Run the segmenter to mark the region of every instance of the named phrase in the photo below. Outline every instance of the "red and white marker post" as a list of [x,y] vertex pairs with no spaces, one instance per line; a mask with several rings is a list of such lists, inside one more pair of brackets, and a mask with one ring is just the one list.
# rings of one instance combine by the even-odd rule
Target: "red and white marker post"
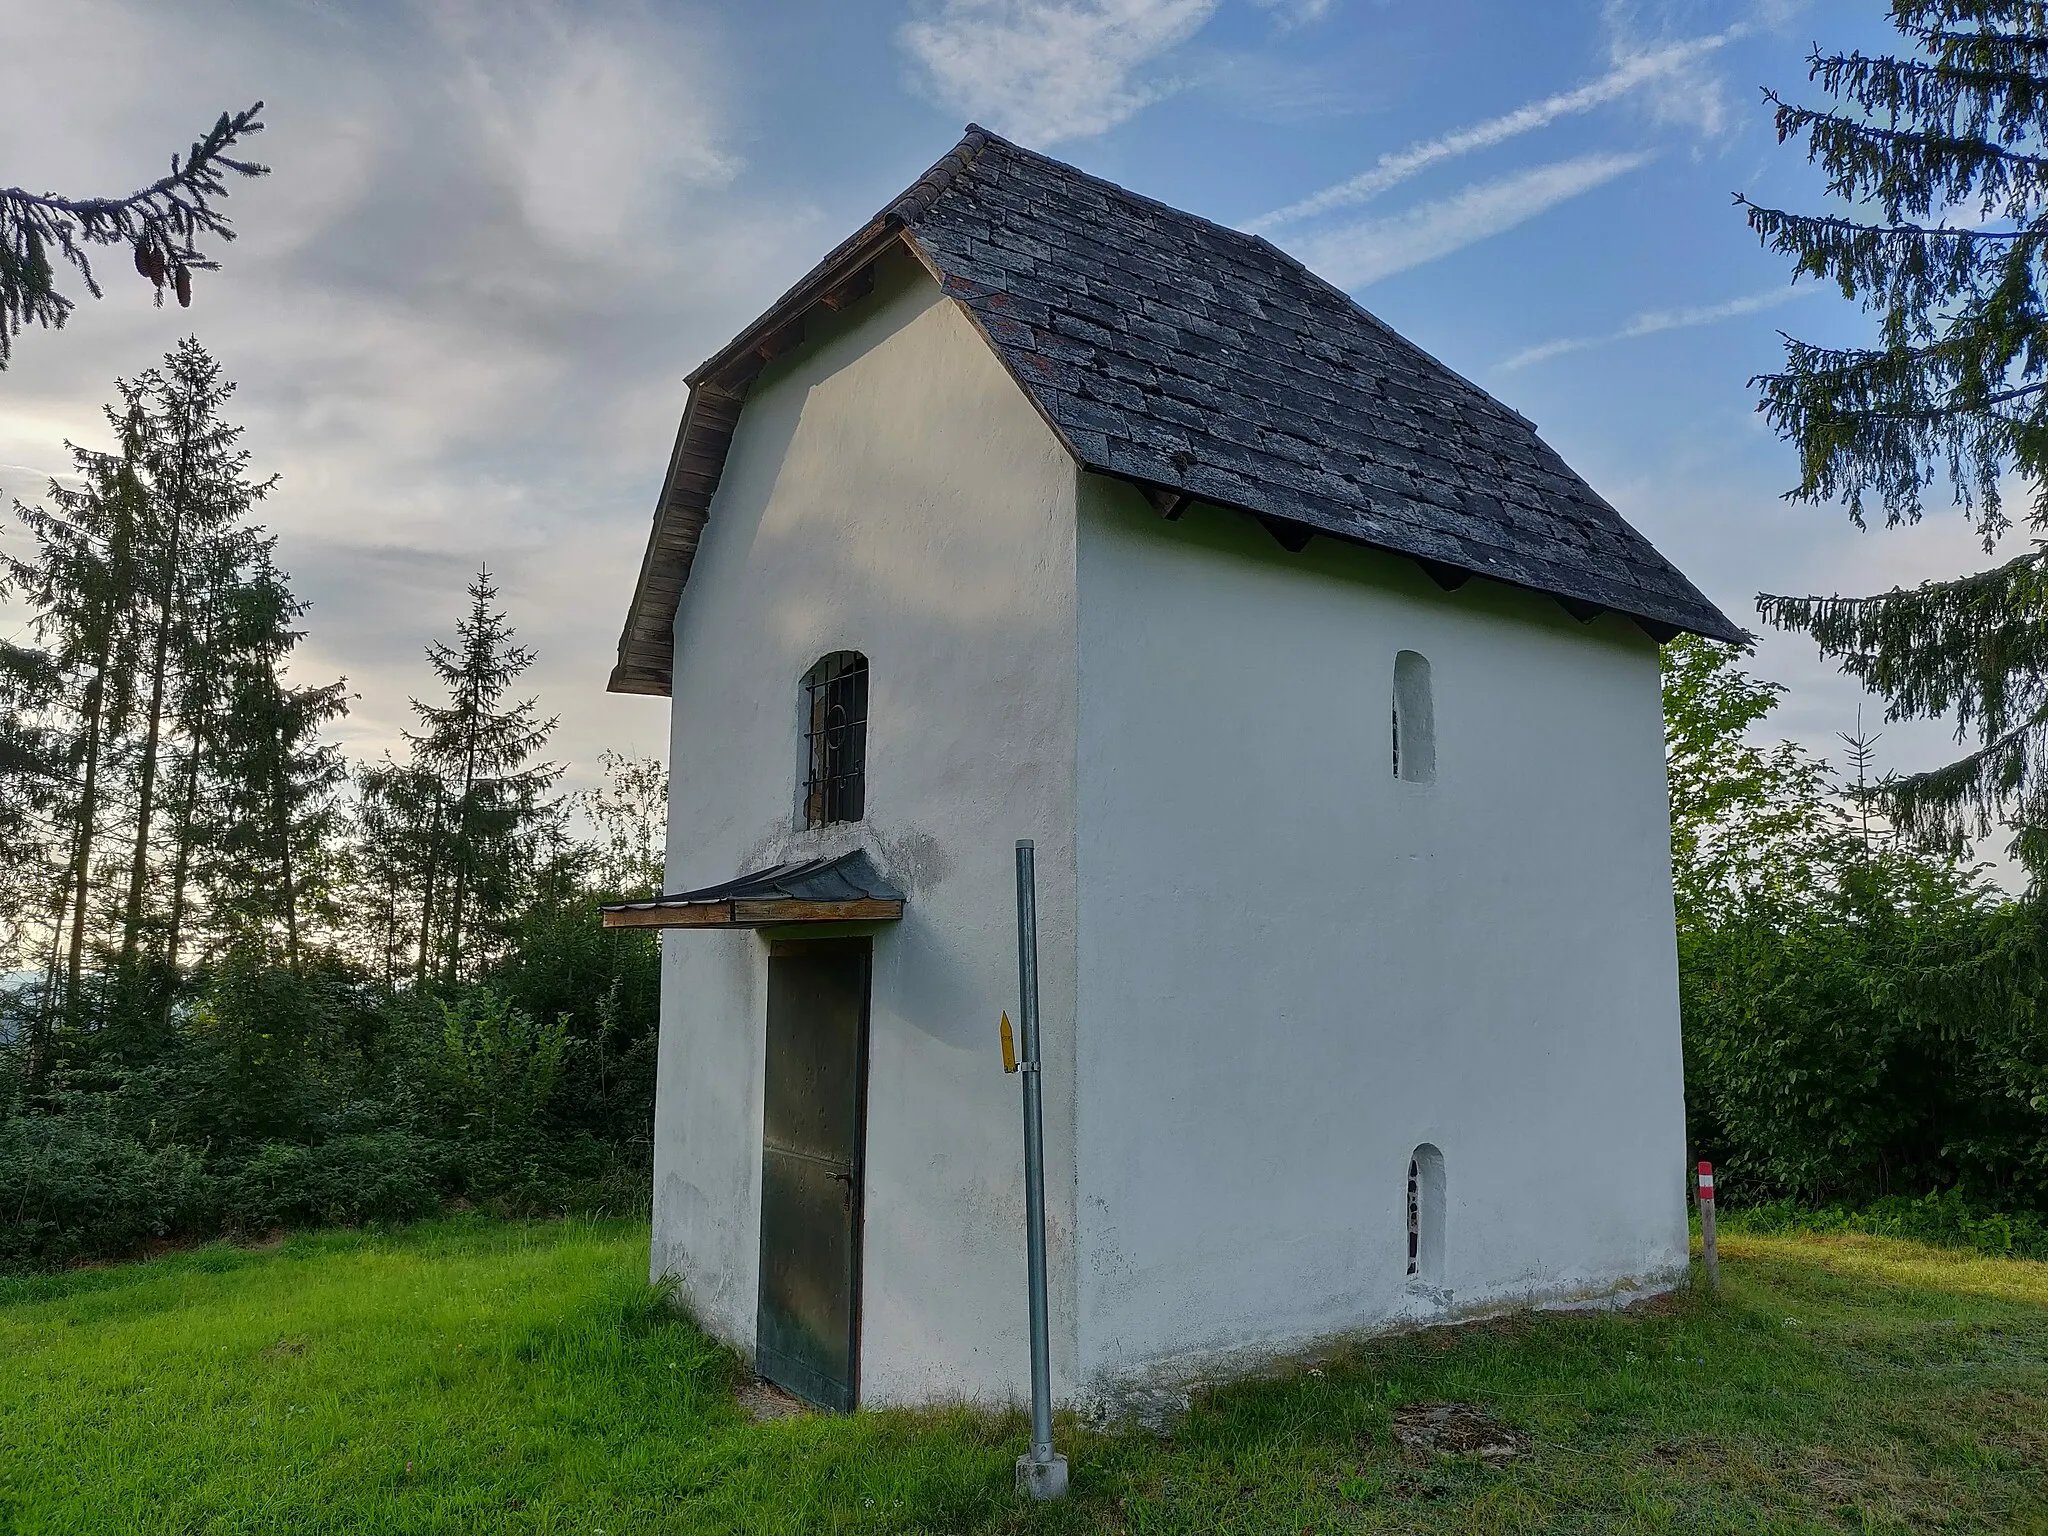
[[1703,1160],[1697,1164],[1697,1191],[1703,1246],[1704,1268],[1710,1288],[1718,1292],[1718,1259],[1716,1242],[1714,1173],[1711,1163]]

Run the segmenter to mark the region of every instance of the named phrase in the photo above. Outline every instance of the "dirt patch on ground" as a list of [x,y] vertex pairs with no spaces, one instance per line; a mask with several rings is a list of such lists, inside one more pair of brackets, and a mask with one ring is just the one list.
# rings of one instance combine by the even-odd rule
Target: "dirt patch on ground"
[[1635,1317],[1663,1317],[1679,1315],[1687,1310],[1691,1300],[1689,1288],[1682,1284],[1674,1288],[1662,1291],[1628,1302],[1617,1309],[1627,1315]]
[[1472,1405],[1457,1403],[1404,1405],[1393,1412],[1395,1438],[1409,1451],[1423,1455],[1448,1456],[1475,1455],[1488,1465],[1500,1465],[1527,1453],[1531,1445],[1527,1435],[1502,1425]]
[[736,1392],[736,1400],[741,1409],[756,1422],[769,1422],[807,1415],[813,1411],[809,1405],[781,1388],[763,1379],[754,1378],[741,1384]]

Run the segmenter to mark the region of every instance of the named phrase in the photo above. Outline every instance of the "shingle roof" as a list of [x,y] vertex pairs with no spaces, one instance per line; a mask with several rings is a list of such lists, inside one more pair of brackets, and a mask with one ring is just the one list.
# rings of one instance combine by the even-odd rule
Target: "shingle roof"
[[1632,617],[1659,640],[1682,630],[1731,641],[1743,633],[1560,459],[1528,421],[1398,335],[1336,288],[1266,241],[1171,208],[971,127],[960,144],[689,379],[692,392],[610,686],[617,691],[668,692],[674,611],[747,386],[766,363],[802,340],[804,317],[818,304],[838,310],[870,289],[875,255],[904,240],[975,319],[993,348],[1084,468],[1138,482],[1170,517],[1191,497],[1257,515],[1290,548],[1319,533],[1413,557],[1448,588],[1474,573],[1555,596],[1582,618],[1607,609]]

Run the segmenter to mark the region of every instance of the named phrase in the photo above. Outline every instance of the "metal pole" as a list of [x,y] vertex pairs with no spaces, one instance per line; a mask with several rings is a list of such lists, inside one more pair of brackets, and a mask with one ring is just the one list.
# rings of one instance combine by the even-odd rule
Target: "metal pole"
[[1031,1451],[1016,1462],[1016,1487],[1038,1499],[1058,1499],[1066,1494],[1067,1460],[1053,1449],[1045,1229],[1041,1071],[1036,938],[1034,844],[1028,839],[1016,844],[1016,868],[1022,1089],[1024,1129],[1027,1258],[1032,1416]]
[[1697,1182],[1698,1206],[1702,1233],[1704,1270],[1710,1289],[1717,1292],[1719,1287],[1714,1174],[1711,1163],[1703,1160],[1697,1164]]

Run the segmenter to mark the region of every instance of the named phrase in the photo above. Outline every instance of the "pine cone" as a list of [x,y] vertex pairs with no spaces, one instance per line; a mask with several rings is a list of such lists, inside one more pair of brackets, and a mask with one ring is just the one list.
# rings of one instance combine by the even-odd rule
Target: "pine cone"
[[189,307],[191,299],[191,285],[189,269],[179,264],[174,273],[174,286],[178,302],[181,308]]

